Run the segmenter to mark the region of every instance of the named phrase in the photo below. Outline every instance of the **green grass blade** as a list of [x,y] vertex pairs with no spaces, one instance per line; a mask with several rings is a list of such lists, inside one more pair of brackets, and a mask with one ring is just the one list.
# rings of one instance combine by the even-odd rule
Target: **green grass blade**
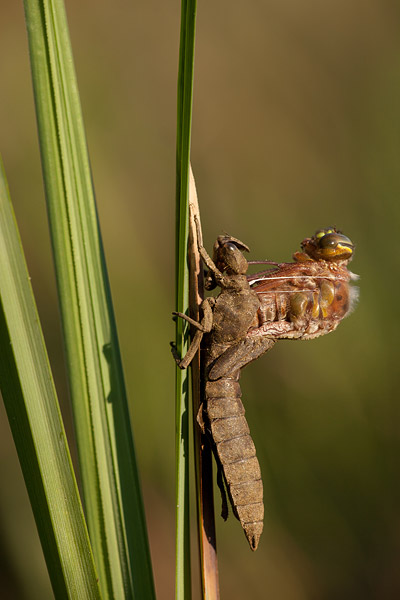
[[71,598],[89,599],[101,598],[85,522],[77,488],[41,329],[17,228],[9,196],[2,163],[0,159],[0,376],[1,390],[37,525],[54,592],[57,598]]
[[[189,298],[189,277],[187,264],[189,204],[189,176],[194,60],[196,9],[196,0],[182,0],[181,9],[181,28],[178,83],[177,131],[176,168],[176,283],[177,287],[176,304],[178,311],[187,313]],[[177,507],[176,518],[176,599],[188,600],[191,596],[190,543],[189,502],[189,377],[188,372],[176,368],[176,503]],[[182,356],[187,351],[188,329],[182,320],[178,318],[176,329],[176,342],[178,353]]]
[[61,0],[24,0],[43,169],[65,343],[68,370],[88,526],[103,595],[110,598],[154,598],[154,588],[143,506],[136,463],[120,355],[109,286],[97,216],[88,155],[64,7]]

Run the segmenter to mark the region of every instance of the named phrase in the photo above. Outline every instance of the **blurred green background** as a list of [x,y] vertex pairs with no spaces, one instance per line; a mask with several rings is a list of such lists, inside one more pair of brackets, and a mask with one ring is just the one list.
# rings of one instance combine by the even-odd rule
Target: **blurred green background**
[[[358,245],[351,269],[360,275],[361,299],[355,313],[332,335],[307,343],[279,342],[272,352],[243,372],[243,397],[263,472],[266,510],[265,528],[258,551],[252,555],[237,520],[217,521],[222,598],[287,600],[386,599],[400,598],[399,373],[398,331],[399,327],[400,61],[400,5],[396,0],[272,1],[229,2],[222,0],[198,5],[192,159],[201,206],[205,243],[210,250],[215,237],[225,231],[250,244],[253,259],[289,260],[303,238],[321,227],[337,225]],[[174,267],[176,90],[180,3],[70,0],[67,9],[130,401],[159,600],[172,599],[174,586],[174,366],[168,349],[175,330],[169,313],[174,309]],[[70,439],[72,432],[60,338],[60,327],[43,192],[22,3],[3,2],[0,21],[0,145]],[[4,410],[0,410],[0,595],[3,600],[47,599],[52,596],[36,532]],[[196,540],[193,535],[194,599],[198,598]]]

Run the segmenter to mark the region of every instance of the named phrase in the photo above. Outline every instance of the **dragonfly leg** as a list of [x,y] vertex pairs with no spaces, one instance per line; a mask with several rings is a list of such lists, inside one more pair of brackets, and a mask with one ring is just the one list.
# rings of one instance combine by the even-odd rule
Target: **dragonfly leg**
[[222,275],[215,265],[204,246],[203,245],[202,233],[199,221],[195,216],[194,218],[196,227],[198,244],[198,249],[201,256],[203,260],[209,269],[215,274]]
[[207,298],[201,303],[201,308],[203,313],[203,317],[200,323],[181,313],[175,312],[174,314],[184,319],[197,328],[197,330],[186,354],[183,358],[180,358],[176,349],[175,344],[171,343],[171,350],[176,362],[181,369],[187,368],[193,359],[200,346],[203,335],[211,331],[213,319],[212,307],[215,305],[215,298]]
[[200,323],[181,312],[173,311],[172,314],[181,318],[185,320],[195,327],[197,329],[203,332],[204,332],[203,326],[201,322]]
[[246,337],[226,350],[215,362],[208,373],[208,379],[214,381],[222,377],[227,377],[231,373],[236,372],[255,360],[274,346],[275,340],[265,337],[252,338]]
[[209,270],[212,274],[211,278],[209,274],[206,278],[205,285],[205,289],[210,290],[215,287],[215,283],[223,288],[225,279],[223,273],[219,270],[203,245],[202,233],[200,224],[196,216],[194,218],[196,227],[198,244],[198,249],[201,257]]

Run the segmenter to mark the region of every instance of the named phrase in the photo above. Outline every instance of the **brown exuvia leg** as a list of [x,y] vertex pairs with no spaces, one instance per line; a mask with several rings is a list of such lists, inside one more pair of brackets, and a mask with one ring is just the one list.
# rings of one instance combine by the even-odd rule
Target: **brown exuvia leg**
[[235,344],[229,347],[224,353],[220,355],[211,368],[208,373],[208,380],[215,380],[228,376],[232,373],[244,368],[248,364],[252,362],[272,348],[275,344],[275,340],[265,337],[245,337]]
[[175,345],[171,342],[171,351],[178,365],[182,369],[187,368],[193,359],[200,346],[203,335],[211,331],[213,319],[212,308],[215,302],[215,298],[206,298],[201,305],[201,309],[203,313],[203,317],[200,323],[192,319],[183,313],[177,312],[173,312],[173,314],[187,321],[191,324],[196,327],[197,330],[190,345],[185,357],[181,358],[177,353]]

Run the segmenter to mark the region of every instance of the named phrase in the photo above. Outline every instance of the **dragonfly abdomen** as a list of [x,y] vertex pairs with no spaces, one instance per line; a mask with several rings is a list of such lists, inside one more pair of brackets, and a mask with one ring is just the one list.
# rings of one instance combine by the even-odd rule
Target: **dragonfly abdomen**
[[282,335],[271,325],[275,334],[281,337],[309,339],[328,332],[336,328],[340,321],[349,312],[351,300],[347,281],[330,279],[323,277],[309,277],[306,287],[301,280],[294,285],[288,282],[279,289],[272,289],[268,285],[268,279],[262,284],[255,288],[260,298],[260,307],[259,312],[260,326],[266,334],[270,323],[281,323]]
[[263,528],[264,507],[263,500],[263,489],[260,468],[255,448],[245,416],[245,411],[241,399],[241,392],[239,383],[233,379],[227,378],[222,378],[216,381],[207,381],[206,386],[206,406],[203,413],[207,428],[211,433],[215,453],[221,466],[234,512],[241,524],[252,550],[256,550]]

